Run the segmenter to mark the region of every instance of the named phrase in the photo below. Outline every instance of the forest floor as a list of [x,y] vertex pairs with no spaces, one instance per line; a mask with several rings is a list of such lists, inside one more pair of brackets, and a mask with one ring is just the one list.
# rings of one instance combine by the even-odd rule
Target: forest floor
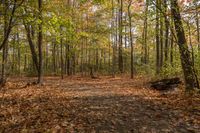
[[161,92],[150,89],[148,83],[149,79],[137,76],[133,81],[127,77],[118,77],[114,78],[108,77],[102,77],[99,79],[82,78],[77,76],[78,77],[68,77],[61,81],[59,77],[45,77],[45,85],[41,86],[36,85],[30,86],[26,86],[26,83],[34,80],[31,78],[11,78],[4,88],[0,90],[0,132],[10,133],[25,132],[45,132],[62,133],[66,132],[75,133],[79,132],[96,133],[94,132],[103,133],[127,133],[131,132],[136,133],[200,133],[200,95],[185,95],[180,89],[172,92]]

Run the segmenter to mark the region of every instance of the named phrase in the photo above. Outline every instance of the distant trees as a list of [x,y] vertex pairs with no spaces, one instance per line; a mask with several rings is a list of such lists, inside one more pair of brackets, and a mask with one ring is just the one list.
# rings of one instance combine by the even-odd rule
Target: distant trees
[[[24,18],[23,23],[24,27],[25,27],[27,39],[30,47],[31,55],[33,63],[33,65],[37,72],[38,78],[37,83],[40,84],[42,83],[42,78],[43,66],[43,62],[42,57],[43,59],[42,52],[43,54],[42,47],[42,29],[43,31],[42,27],[43,23],[42,25],[42,0],[38,0],[38,4],[37,2],[38,8],[38,34],[37,43],[37,47],[36,47],[35,40],[35,30],[33,24],[30,24],[32,23],[25,20],[30,18]],[[25,11],[27,14],[31,12],[26,11],[28,10],[26,8]],[[31,18],[33,19],[35,19],[36,18]],[[37,50],[38,52],[38,54],[37,55]],[[35,49],[38,48],[38,49],[39,50]]]
[[15,0],[13,1],[9,1],[3,0],[1,3],[2,13],[1,11],[3,18],[3,38],[0,44],[0,50],[4,49],[3,50],[2,60],[1,75],[1,84],[5,84],[6,80],[5,78],[6,78],[5,76],[6,72],[6,68],[8,52],[8,40],[12,29],[14,24],[15,24],[13,20],[15,16],[17,8],[18,8],[23,4],[24,0],[19,1]]
[[[0,26],[4,28],[1,32],[0,42],[0,50],[2,50],[0,60],[2,65],[0,66],[1,72],[1,81],[4,81],[6,73],[15,74],[19,74],[18,71],[23,75],[38,76],[37,83],[42,84],[43,80],[42,75],[60,75],[62,79],[66,76],[78,74],[95,76],[95,73],[112,75],[114,78],[116,74],[129,73],[131,78],[134,78],[134,74],[139,73],[157,74],[162,77],[182,75],[182,69],[185,76],[186,88],[191,89],[198,85],[198,76],[200,69],[196,71],[194,67],[198,68],[200,61],[198,60],[196,42],[199,46],[199,19],[198,2],[194,1],[186,5],[173,0],[169,1],[165,0],[149,0],[141,1],[133,0],[83,1],[73,0],[67,1],[57,0],[45,1],[41,0],[33,1],[20,1],[13,0],[2,2],[0,7],[2,10]],[[195,16],[188,22],[188,14]],[[183,17],[181,19],[181,11],[183,11]],[[186,28],[190,32],[183,32]],[[182,10],[175,10],[175,9],[182,8]],[[179,46],[179,53],[176,44]],[[187,44],[187,35],[189,43]],[[191,59],[191,51],[193,55]],[[12,70],[8,67],[11,66]]]

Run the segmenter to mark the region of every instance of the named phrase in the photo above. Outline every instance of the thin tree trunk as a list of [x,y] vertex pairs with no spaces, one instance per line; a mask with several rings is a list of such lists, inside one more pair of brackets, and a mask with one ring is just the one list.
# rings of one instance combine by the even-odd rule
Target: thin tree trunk
[[32,59],[35,67],[38,73],[39,73],[39,69],[38,60],[35,48],[33,41],[31,37],[31,33],[30,26],[25,24],[24,22],[24,26],[26,30],[26,33],[30,48],[32,56]]
[[129,30],[130,38],[131,52],[131,79],[133,79],[134,71],[133,57],[133,41],[132,37],[133,39],[132,32],[132,21],[131,12],[130,8],[132,3],[132,0],[129,1],[128,9],[129,23],[129,28],[130,32]]
[[170,61],[172,68],[174,65],[174,53],[175,55],[174,50],[174,46],[175,48],[174,41],[175,43],[174,39],[175,41],[174,27],[173,16],[171,16],[170,19],[171,19],[170,26],[170,49],[171,47],[170,54]]
[[196,22],[197,32],[197,36],[198,48],[200,52],[200,34],[199,21],[199,16],[198,5],[198,1],[200,0],[194,0],[195,6],[195,14]]
[[26,55],[27,51],[27,48],[25,48],[24,63],[24,71],[28,70],[27,69],[27,53]]
[[170,47],[171,46],[170,56],[170,60],[171,66],[175,66],[173,65],[174,61],[174,38],[171,32],[171,40],[170,45],[171,43]]
[[72,68],[72,74],[75,75],[76,73],[76,56],[75,52],[73,52],[72,57],[72,65],[73,63]]
[[[157,74],[160,73],[160,44],[159,29],[159,10],[160,9],[156,8],[156,72]],[[156,0],[156,6],[160,5],[159,4],[159,0]]]
[[7,44],[3,46],[3,55],[2,60],[3,58],[2,62],[2,66],[1,79],[1,83],[3,86],[6,82],[6,70],[7,58],[8,44]]
[[48,71],[49,67],[49,48],[47,43],[46,46],[46,66],[45,64],[46,68],[46,71]]
[[42,0],[38,0],[38,6],[39,14],[39,18],[41,21],[41,23],[39,25],[38,40],[38,45],[39,59],[38,66],[39,64],[38,69],[38,83],[41,84],[42,84],[43,80],[42,81],[43,69],[43,64],[42,49],[42,38],[43,40],[42,33]]
[[[4,12],[5,10],[4,14],[5,12],[4,19],[4,38],[3,42],[4,44],[2,46],[3,50],[2,57],[2,61],[1,76],[1,85],[4,85],[6,82],[6,74],[5,76],[6,72],[7,56],[7,50],[8,40],[7,42],[8,38],[9,26],[11,25],[8,19],[9,19],[6,13],[8,5],[9,4],[5,2],[3,6],[4,6]],[[4,43],[5,38],[6,40]],[[13,17],[12,15],[11,18]],[[14,6],[13,8],[15,8]]]
[[63,57],[63,45],[62,32],[62,26],[60,26],[60,33],[61,31],[60,36],[61,38],[60,39],[61,53],[60,57],[61,59],[61,79],[64,79],[64,71],[63,66],[64,68]]
[[[110,75],[111,65],[111,60],[110,62],[111,56],[111,42],[110,40],[109,42],[109,48],[108,61],[108,71]],[[112,37],[112,34],[110,34],[110,39],[111,41]]]
[[147,64],[148,62],[148,56],[147,58],[148,54],[147,40],[147,36],[148,28],[147,30],[148,26],[148,12],[149,0],[146,0],[145,14],[144,27],[144,34],[143,32],[144,36],[143,34],[144,39],[143,37],[144,45],[143,43],[144,47],[144,58],[143,61],[144,59],[144,64]]
[[20,75],[21,73],[21,51],[20,42],[19,33],[17,33],[17,37],[18,51],[18,69]]
[[119,19],[118,17],[119,21],[119,28],[118,26],[119,30],[119,53],[118,54],[119,58],[118,61],[119,59],[118,65],[119,63],[119,70],[122,74],[123,72],[123,49],[122,51],[123,47],[122,44],[123,46],[123,39],[122,41],[123,34],[122,36],[123,29],[123,25],[122,27],[123,23],[122,25],[123,21],[123,0],[118,0],[118,1],[120,5],[119,14]]
[[70,63],[70,59],[69,57],[70,55],[69,56],[70,47],[68,43],[67,46],[67,54],[68,52],[67,61],[67,75],[69,76],[71,73],[70,65],[71,67]]
[[[13,22],[13,18],[17,7],[16,8],[17,4],[17,0],[14,0],[14,2],[13,6],[9,20],[7,20],[5,21],[8,21],[6,26],[3,28],[5,28],[4,33],[4,37],[2,42],[0,46],[0,51],[3,47],[7,47],[4,45],[7,45],[7,42],[12,29]],[[5,15],[4,15],[6,18],[7,19],[8,15],[6,12],[7,8],[11,6],[9,6],[5,3],[7,2],[5,2],[3,6],[4,6]],[[17,6],[20,6],[23,2],[25,0],[22,0],[20,4]]]
[[162,12],[163,10],[162,11],[163,7],[163,1],[161,0],[159,0],[160,15],[160,67],[162,70],[163,64],[163,55],[164,51],[163,46],[163,39],[164,37],[163,34],[164,36],[163,31],[163,17],[164,17]]
[[16,58],[16,54],[14,53],[16,53],[15,49],[16,41],[16,35],[15,33],[13,40],[13,45],[12,49],[13,47],[12,52],[12,73],[16,73],[16,69],[17,71],[15,60],[16,60],[15,56]]
[[167,64],[168,58],[168,54],[169,48],[168,44],[169,30],[169,23],[168,18],[166,14],[167,14],[167,0],[164,0],[164,10],[165,16],[164,14],[165,28],[165,38],[164,36],[165,42],[164,40],[165,44],[165,52],[164,50],[165,56],[165,61]]
[[95,54],[96,52],[96,59],[95,63],[96,61],[96,66],[95,71],[98,71],[99,67],[99,54],[98,49],[97,47]]
[[52,55],[53,69],[54,75],[56,72],[56,43],[55,39],[53,39],[52,44],[53,44]]
[[[112,77],[114,78],[115,77],[116,69],[116,55],[117,41],[117,32],[118,34],[117,29],[116,27],[115,34],[113,31],[112,35],[113,35],[112,41],[113,39],[113,44],[112,45],[113,49],[111,50],[113,50],[112,61]],[[112,0],[112,29],[113,29],[115,25],[117,27],[118,25],[117,26],[117,22],[118,18],[117,20],[117,15],[115,16],[114,12],[115,14],[114,6],[114,1]]]
[[81,47],[81,74],[83,77],[83,58],[84,54],[83,56],[84,52],[83,47],[83,42],[82,40]]
[[188,30],[189,34],[188,32],[189,42],[189,43],[191,50],[192,58],[193,68],[194,66],[194,50],[192,44],[191,34],[191,30],[189,20],[187,23]]

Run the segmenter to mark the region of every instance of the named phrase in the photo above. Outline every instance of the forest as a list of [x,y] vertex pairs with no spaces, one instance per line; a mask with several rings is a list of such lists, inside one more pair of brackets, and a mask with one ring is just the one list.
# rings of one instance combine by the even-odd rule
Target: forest
[[200,132],[200,14],[200,0],[0,0],[0,133],[35,133],[33,132],[62,133],[154,133],[196,133]]

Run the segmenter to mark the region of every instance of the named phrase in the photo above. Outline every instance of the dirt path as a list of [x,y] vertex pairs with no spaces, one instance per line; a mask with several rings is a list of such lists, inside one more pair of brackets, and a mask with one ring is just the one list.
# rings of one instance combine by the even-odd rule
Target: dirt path
[[185,98],[180,94],[164,94],[149,89],[144,78],[138,76],[134,81],[127,78],[116,78],[114,79],[107,77],[100,79],[93,80],[85,78],[76,77],[74,78],[68,78],[62,81],[58,78],[45,78],[46,83],[43,87],[33,86],[23,87],[27,81],[27,79],[21,79],[25,82],[20,81],[17,79],[12,79],[13,81],[6,86],[8,87],[0,92],[0,132],[10,133],[11,132],[64,132],[84,132],[88,133],[93,132],[102,133],[106,132],[121,133],[176,133],[196,133],[200,132],[200,111],[199,107],[200,103],[199,96],[194,96],[191,98]]

